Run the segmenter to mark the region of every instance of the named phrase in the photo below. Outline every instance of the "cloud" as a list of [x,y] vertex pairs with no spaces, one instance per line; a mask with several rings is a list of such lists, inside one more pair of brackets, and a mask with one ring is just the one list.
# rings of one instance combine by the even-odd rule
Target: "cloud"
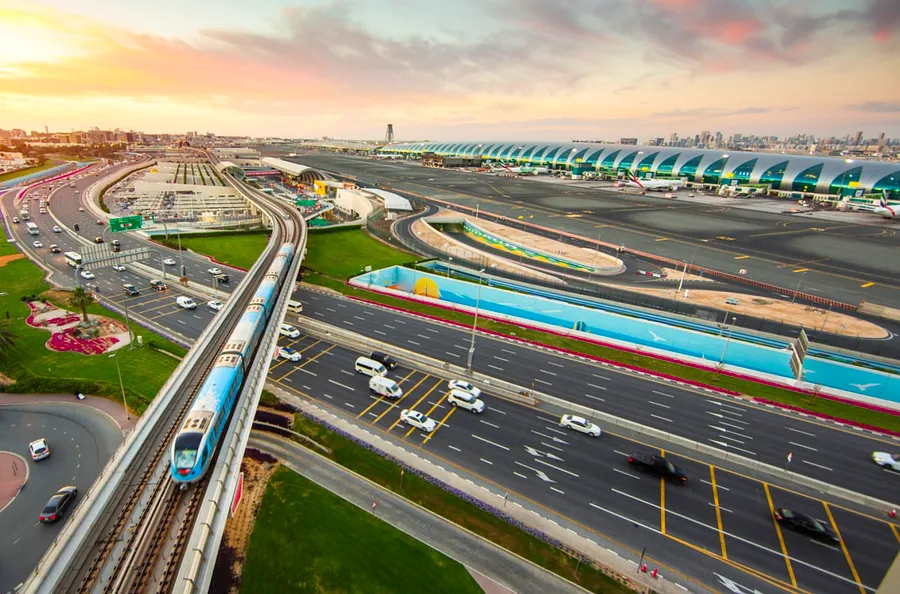
[[849,105],[845,108],[855,111],[875,113],[900,113],[900,102],[870,101]]

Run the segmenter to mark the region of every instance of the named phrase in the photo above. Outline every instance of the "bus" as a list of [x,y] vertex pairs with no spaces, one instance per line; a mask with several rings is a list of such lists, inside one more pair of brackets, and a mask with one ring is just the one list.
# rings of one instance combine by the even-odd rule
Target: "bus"
[[30,235],[37,235],[39,234],[39,230],[38,226],[34,223],[29,221],[26,225],[27,230]]
[[66,263],[75,268],[77,268],[82,265],[82,258],[79,253],[73,252],[64,252],[64,258]]

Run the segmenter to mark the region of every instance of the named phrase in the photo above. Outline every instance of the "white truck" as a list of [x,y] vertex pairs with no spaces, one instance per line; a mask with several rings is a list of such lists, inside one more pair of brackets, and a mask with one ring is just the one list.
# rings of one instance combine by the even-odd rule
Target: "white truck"
[[394,380],[380,375],[377,375],[370,378],[369,383],[369,389],[372,394],[393,400],[397,400],[401,398],[403,394],[402,390]]

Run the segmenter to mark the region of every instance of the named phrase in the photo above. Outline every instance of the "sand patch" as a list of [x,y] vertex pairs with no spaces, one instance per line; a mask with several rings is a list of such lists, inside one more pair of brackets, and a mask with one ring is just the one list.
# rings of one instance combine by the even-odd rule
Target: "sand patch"
[[25,258],[25,254],[18,253],[16,254],[12,254],[8,255],[0,256],[0,267],[4,266],[9,262]]
[[[716,279],[689,273],[684,276],[684,281],[687,282],[711,282],[709,283],[717,282]],[[683,272],[681,269],[663,268],[662,269],[667,275],[667,280],[680,282]]]

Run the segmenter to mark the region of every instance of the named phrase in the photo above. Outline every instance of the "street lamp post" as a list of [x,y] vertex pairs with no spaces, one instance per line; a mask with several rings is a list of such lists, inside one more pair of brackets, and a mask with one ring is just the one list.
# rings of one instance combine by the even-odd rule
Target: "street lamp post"
[[481,291],[483,274],[485,270],[484,268],[479,271],[479,282],[476,303],[476,308],[473,323],[471,337],[470,347],[468,351],[467,364],[467,369],[470,373],[472,370],[473,360],[475,348],[475,339],[480,303],[480,295]]
[[796,297],[799,292],[800,288],[800,287],[805,276],[806,272],[802,272],[801,276],[796,289],[793,296],[792,295],[791,304],[795,303]]
[[128,408],[127,401],[122,378],[120,367],[118,361],[116,357],[116,352],[108,356],[115,359],[118,376],[120,384],[120,387],[124,405],[126,410],[126,419],[130,420],[130,412]]
[[595,259],[599,251],[600,243],[600,239],[602,232],[598,232],[597,240],[596,245],[596,250],[592,252],[591,267],[589,271],[589,282],[591,281],[593,270],[594,272]]
[[728,334],[726,338],[726,342],[723,349],[719,364],[722,366],[726,355],[728,346],[733,333],[735,324],[736,324],[737,316],[732,317],[732,324]]
[[694,259],[696,255],[696,249],[693,254],[689,265],[686,264],[685,266],[677,288],[675,294],[676,300],[678,295],[682,290],[683,283],[685,279],[687,269],[693,265]]

